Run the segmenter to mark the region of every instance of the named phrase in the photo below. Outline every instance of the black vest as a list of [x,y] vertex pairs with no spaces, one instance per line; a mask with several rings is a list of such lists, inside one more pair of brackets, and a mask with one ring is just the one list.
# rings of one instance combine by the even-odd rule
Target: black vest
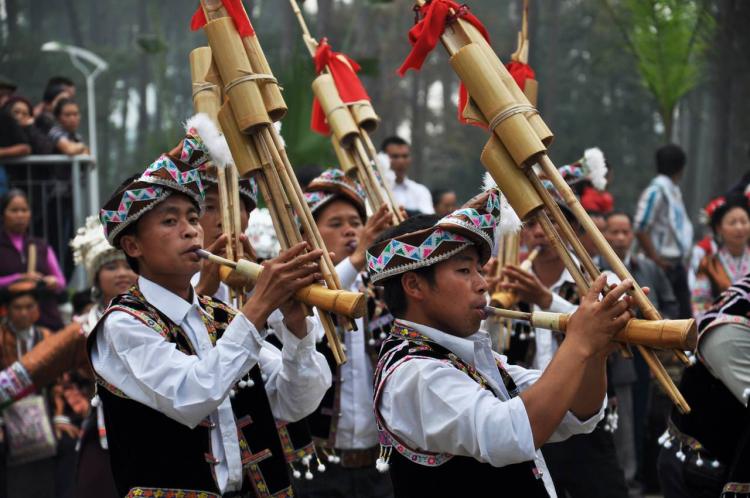
[[[219,494],[214,470],[215,460],[211,453],[210,432],[215,426],[208,417],[192,429],[147,406],[130,399],[97,375],[98,392],[104,411],[112,470],[119,494],[123,496],[130,492],[136,494],[139,490],[186,491]],[[284,454],[264,385],[260,368],[256,364],[245,377],[252,380],[252,387],[241,388],[235,386],[236,395],[231,401],[237,425],[243,469],[243,491],[253,491],[257,497],[284,497],[292,495]],[[176,345],[177,349],[186,354],[195,355],[193,345],[182,330],[146,301],[135,286],[127,293],[114,299],[104,316],[115,310],[130,314]],[[235,315],[235,311],[216,300],[201,296],[199,300],[201,308],[211,317],[205,321],[212,343],[219,339]],[[89,354],[104,317],[89,338]]]
[[[407,329],[396,323],[391,334],[383,343],[375,375],[375,404],[381,443],[381,454],[389,455],[390,472],[395,494],[397,498],[485,495],[495,488],[505,496],[532,498],[549,496],[534,463],[530,461],[501,467],[496,467],[469,457],[420,451],[408,447],[398,440],[386,427],[378,410],[379,398],[383,386],[389,375],[409,358],[428,358],[447,363],[465,373],[484,388],[489,389],[486,381],[475,369],[458,358],[454,353],[415,331]],[[506,388],[513,398],[519,392],[509,374],[498,364],[498,368]]]
[[[674,408],[671,417],[671,422],[681,433],[697,440],[704,448],[700,451],[703,460],[717,459],[726,469],[726,482],[750,483],[750,408],[743,406],[721,381],[712,375],[702,362],[698,361],[684,371],[679,388],[691,408],[690,414],[682,414]],[[746,276],[731,287],[720,296],[710,310],[705,313],[699,324],[700,339],[707,333],[713,334],[722,332],[714,330],[716,326],[726,323],[739,323],[750,326],[750,301],[746,296],[750,289],[750,276]]]

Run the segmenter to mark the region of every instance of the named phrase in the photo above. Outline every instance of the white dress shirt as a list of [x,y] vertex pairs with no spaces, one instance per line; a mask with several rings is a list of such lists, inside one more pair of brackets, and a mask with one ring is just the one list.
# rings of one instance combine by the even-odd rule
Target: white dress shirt
[[[335,447],[339,449],[366,449],[378,445],[377,426],[372,407],[373,392],[373,366],[366,349],[366,339],[364,319],[356,318],[357,331],[345,332],[344,337],[348,361],[340,367],[340,406]],[[362,281],[359,273],[347,258],[335,267],[343,289],[359,292]]]
[[[533,369],[544,370],[552,359],[559,346],[552,331],[540,328],[534,328],[534,338],[536,345],[536,352],[531,365]],[[577,305],[572,304],[557,294],[565,283],[575,283],[567,269],[564,269],[559,278],[549,289],[552,294],[552,300],[549,309],[543,309],[534,304],[532,311],[545,311],[557,313],[572,313],[577,309]]]
[[211,344],[195,291],[191,303],[144,277],[139,277],[138,284],[146,300],[184,330],[197,353],[196,357],[184,354],[136,318],[124,312],[114,311],[107,315],[92,350],[92,363],[97,373],[132,399],[158,411],[191,428],[207,417],[217,426],[211,433],[211,447],[218,462],[215,468],[218,485],[222,493],[241,489],[243,476],[236,423],[228,394],[233,385],[257,363],[266,377],[265,387],[274,417],[281,420],[296,421],[311,413],[318,405],[331,382],[331,374],[325,358],[314,349],[314,320],[307,319],[308,336],[300,340],[281,324],[276,332],[284,344],[283,352],[267,343],[254,325],[241,313],[237,314],[215,346]]
[[435,214],[432,198],[430,191],[423,185],[405,177],[402,183],[395,182],[395,174],[392,178],[391,187],[394,199],[398,204],[411,211],[418,211],[424,214]]
[[[549,496],[556,497],[554,487],[541,452],[535,449],[532,431],[524,403],[520,397],[511,398],[502,381],[495,360],[499,359],[520,390],[525,391],[538,380],[542,372],[507,364],[506,357],[492,351],[489,335],[481,330],[466,338],[457,337],[420,324],[399,320],[454,353],[463,361],[475,367],[487,381],[491,391],[483,388],[466,374],[454,367],[436,359],[416,358],[403,363],[386,381],[380,400],[379,409],[388,430],[412,448],[433,452],[472,457],[479,461],[498,467],[534,460],[541,473]],[[591,433],[603,416],[606,398],[598,414],[583,422],[569,411],[548,442],[558,442],[578,433]]]

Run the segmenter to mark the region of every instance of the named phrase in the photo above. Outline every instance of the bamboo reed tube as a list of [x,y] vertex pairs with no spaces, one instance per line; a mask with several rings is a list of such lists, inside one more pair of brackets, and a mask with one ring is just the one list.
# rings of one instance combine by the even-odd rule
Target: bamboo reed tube
[[229,103],[225,103],[219,111],[218,115],[219,123],[229,146],[234,162],[240,176],[244,177],[262,168],[260,159],[255,148],[250,145],[246,139],[246,137],[239,129],[235,120]]
[[231,18],[227,17],[223,17],[208,21],[204,29],[211,47],[216,47],[212,53],[224,85],[224,90],[229,99],[234,114],[239,127],[245,133],[250,132],[260,126],[270,124],[271,120],[264,106],[257,79],[252,79],[254,74],[243,45]]
[[[286,155],[274,128],[270,124],[270,118],[249,128],[240,128],[250,136],[240,138],[257,157],[260,167],[243,173],[254,171],[261,192],[269,207],[281,245],[286,248],[301,240],[301,235],[295,221],[295,208],[300,208],[302,194],[290,164],[285,164],[280,155],[286,160]],[[330,316],[325,312],[320,312],[319,317],[335,358],[339,364],[347,361],[335,327]],[[201,0],[201,4],[209,22],[204,30],[208,31],[208,26],[213,22],[230,20],[221,0]],[[320,236],[314,237],[313,245],[324,249],[324,256],[321,271],[329,280],[338,284],[338,280],[327,252]],[[267,81],[266,75],[257,75],[251,72],[245,71],[246,78],[238,83],[256,82],[260,79]],[[229,57],[248,63],[246,52],[239,53],[235,43],[232,47],[233,54]],[[253,98],[252,105],[265,107],[259,92]],[[235,39],[241,38],[234,27],[227,25],[227,31]],[[305,218],[312,219],[308,208],[306,217],[304,209],[299,209],[300,215],[304,226]],[[236,123],[240,117],[234,108],[230,96],[230,106]],[[216,62],[223,80],[221,61]],[[325,263],[329,263],[333,275],[327,271]],[[351,327],[354,323],[345,319],[344,323]],[[209,43],[215,51],[214,40],[209,39]]]
[[529,123],[524,113],[523,107],[518,105],[514,97],[494,72],[486,71],[487,60],[480,46],[471,42],[459,49],[450,59],[450,63],[463,82],[472,98],[486,118],[490,128],[501,140],[516,163],[520,165],[532,162],[539,154],[546,152],[546,148]]
[[380,122],[380,117],[376,114],[371,102],[364,100],[366,101],[356,102],[348,105],[350,112],[358,126],[360,128],[369,134],[375,132]]
[[229,234],[226,246],[226,254],[229,259],[234,260],[235,256],[234,244],[231,238],[232,219],[231,214],[231,207],[229,201],[229,195],[227,187],[227,179],[226,170],[221,167],[217,167],[217,179],[219,194],[219,199],[221,214],[223,232]]
[[[614,341],[646,346],[661,349],[694,349],[697,344],[697,328],[694,319],[680,320],[652,320],[630,319],[624,328],[615,334]],[[534,327],[542,328],[560,332],[566,332],[571,314],[544,312],[532,312],[528,313],[498,308],[490,306],[486,308],[488,313],[499,317],[528,322]]]
[[347,148],[351,147],[353,141],[359,133],[359,128],[348,108],[344,103],[339,95],[332,76],[328,73],[322,73],[312,82],[312,89],[322,108],[329,126],[334,135],[339,141],[343,148]]
[[212,53],[210,47],[199,47],[190,52],[189,58],[193,88],[193,103],[195,111],[207,114],[212,121],[218,124],[218,114],[221,104],[221,88],[218,83],[220,79],[213,61]]
[[[353,318],[361,318],[366,311],[366,300],[364,294],[360,293],[340,290],[333,290],[319,284],[312,284],[300,290],[294,295],[296,299],[308,305],[317,307],[327,311]],[[222,266],[222,280],[226,279],[240,286],[246,286],[255,283],[263,271],[263,265],[244,259],[233,261],[213,254],[205,250],[197,250],[197,254],[201,257],[209,260]]]
[[357,166],[351,153],[348,149],[344,149],[335,135],[331,134],[331,143],[341,169],[345,173],[350,176],[353,176],[358,174]]

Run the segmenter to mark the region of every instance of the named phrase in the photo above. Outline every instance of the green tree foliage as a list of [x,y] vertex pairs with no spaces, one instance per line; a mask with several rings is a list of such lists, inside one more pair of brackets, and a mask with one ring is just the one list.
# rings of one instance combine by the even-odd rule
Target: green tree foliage
[[715,23],[704,2],[693,0],[625,0],[619,10],[609,4],[614,17],[625,37],[627,47],[636,58],[637,66],[644,83],[655,98],[664,127],[664,135],[667,140],[672,140],[675,109],[679,101],[699,83],[705,55]]

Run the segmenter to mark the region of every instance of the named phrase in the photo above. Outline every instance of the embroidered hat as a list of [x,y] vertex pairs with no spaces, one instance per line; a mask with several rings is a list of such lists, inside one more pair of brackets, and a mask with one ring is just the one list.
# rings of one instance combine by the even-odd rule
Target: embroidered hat
[[185,138],[170,152],[162,155],[155,161],[136,179],[117,190],[100,211],[99,216],[107,239],[114,247],[119,248],[119,234],[128,226],[134,223],[146,212],[165,200],[170,194],[179,193],[188,196],[198,207],[201,214],[203,209],[204,188],[199,169],[212,158],[202,138],[190,119],[186,125],[187,131]]
[[359,184],[350,178],[341,169],[328,169],[310,182],[305,190],[305,199],[313,214],[331,201],[338,198],[343,198],[351,202],[356,208],[364,220],[366,218],[365,197],[365,193]]
[[585,150],[583,157],[577,161],[569,165],[565,165],[559,168],[560,173],[565,180],[569,185],[573,185],[582,181],[589,180],[596,190],[602,191],[606,189],[607,183],[607,174],[608,170],[603,152],[599,148],[595,147]]
[[120,250],[113,247],[107,240],[104,235],[101,222],[96,216],[91,216],[86,219],[86,224],[78,229],[77,234],[70,244],[73,251],[73,257],[76,265],[83,265],[86,271],[89,285],[93,285],[94,279],[100,268],[110,262],[118,260],[125,260],[125,254]]
[[416,269],[430,266],[448,259],[472,245],[477,247],[483,265],[491,255],[494,244],[494,233],[500,222],[502,207],[498,191],[494,189],[472,199],[468,204],[439,220],[433,227],[387,239],[369,248],[367,252],[367,264],[372,283],[382,280]]

